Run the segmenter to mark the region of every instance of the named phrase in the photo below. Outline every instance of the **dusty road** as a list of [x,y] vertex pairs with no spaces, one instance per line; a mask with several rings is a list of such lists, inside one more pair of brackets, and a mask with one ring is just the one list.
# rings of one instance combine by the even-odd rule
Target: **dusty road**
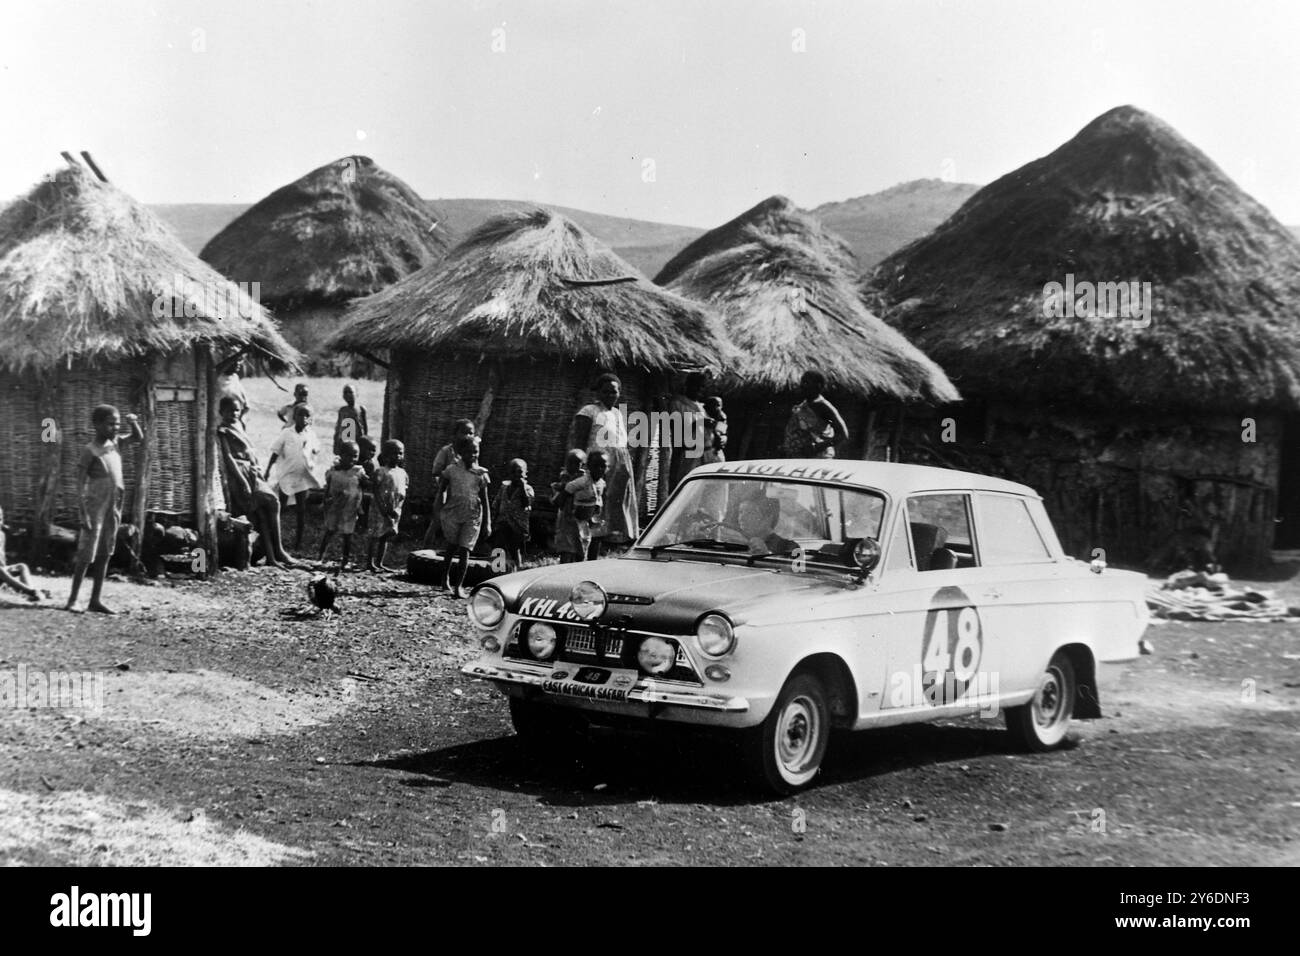
[[[302,573],[263,571],[224,574],[217,583],[109,584],[113,599],[130,613],[114,619],[31,608],[0,596],[0,673],[103,672],[103,709],[9,705],[0,710],[0,863],[572,864],[591,863],[659,864],[1300,864],[1300,625],[1164,624],[1149,631],[1157,653],[1130,663],[1120,692],[1103,701],[1106,719],[1076,724],[1076,747],[1043,757],[1008,753],[1000,721],[968,720],[836,738],[818,787],[791,800],[763,800],[734,784],[722,748],[672,740],[598,738],[560,761],[530,752],[513,737],[503,700],[488,686],[464,679],[456,670],[476,649],[462,605],[401,580],[348,575],[345,613],[330,620],[294,620],[290,612],[303,604]],[[1263,585],[1299,595],[1295,582]]]

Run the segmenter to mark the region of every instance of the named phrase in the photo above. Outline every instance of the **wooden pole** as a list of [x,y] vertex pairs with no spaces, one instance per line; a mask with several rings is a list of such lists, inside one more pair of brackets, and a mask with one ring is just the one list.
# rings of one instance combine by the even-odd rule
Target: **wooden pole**
[[141,428],[144,438],[137,461],[136,486],[134,490],[131,519],[135,529],[132,544],[135,554],[141,556],[151,479],[151,470],[157,447],[157,432],[155,387],[155,368],[161,357],[153,354],[144,364],[143,401]]
[[216,432],[212,426],[214,413],[214,401],[217,396],[216,367],[206,345],[196,348],[196,377],[194,467],[194,491],[196,530],[199,537],[199,546],[205,555],[205,567],[207,576],[214,576],[219,573],[219,561],[214,496],[217,462]]
[[477,412],[474,419],[476,433],[482,436],[489,421],[497,387],[499,386],[500,372],[497,363],[493,361],[488,370],[486,378],[486,387]]
[[865,434],[863,438],[861,456],[864,460],[872,460],[874,449],[874,431],[877,414],[877,410],[868,403],[864,403],[863,429]]
[[37,407],[42,413],[42,420],[32,424],[41,429],[41,477],[37,485],[36,504],[31,527],[31,542],[28,560],[34,565],[43,565],[48,551],[49,539],[54,519],[61,480],[62,445],[65,433],[64,422],[59,419],[57,395],[59,390],[50,375],[44,374],[39,377]]

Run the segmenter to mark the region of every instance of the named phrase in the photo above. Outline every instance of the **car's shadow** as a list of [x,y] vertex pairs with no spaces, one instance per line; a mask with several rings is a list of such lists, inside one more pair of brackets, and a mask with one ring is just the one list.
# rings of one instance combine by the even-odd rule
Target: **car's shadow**
[[[418,788],[440,788],[457,783],[529,793],[554,806],[619,805],[654,799],[657,803],[728,805],[763,803],[778,799],[744,780],[740,751],[730,739],[676,734],[618,734],[596,731],[585,737],[552,745],[531,743],[514,734],[415,754],[354,764],[410,773],[402,784]],[[1012,752],[1008,736],[997,727],[918,725],[854,733],[834,734],[821,772],[810,791],[867,780],[902,770]]]

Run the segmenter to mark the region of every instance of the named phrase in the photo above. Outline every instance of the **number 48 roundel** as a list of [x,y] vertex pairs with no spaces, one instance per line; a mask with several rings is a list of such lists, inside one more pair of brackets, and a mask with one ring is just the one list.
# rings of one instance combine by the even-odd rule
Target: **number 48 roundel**
[[954,702],[964,695],[978,672],[982,655],[982,625],[978,611],[966,594],[958,587],[945,587],[936,592],[926,615],[922,648],[922,685],[926,700],[935,705]]

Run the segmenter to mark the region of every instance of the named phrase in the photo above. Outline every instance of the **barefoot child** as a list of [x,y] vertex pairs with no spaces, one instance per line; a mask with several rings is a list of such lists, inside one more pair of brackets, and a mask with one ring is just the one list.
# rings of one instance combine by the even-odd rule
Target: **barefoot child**
[[81,516],[71,591],[65,608],[74,612],[81,585],[87,570],[93,566],[92,592],[87,610],[110,614],[116,613],[103,604],[101,595],[109,560],[115,548],[124,495],[124,487],[119,442],[139,443],[144,437],[136,415],[125,416],[131,432],[127,435],[119,436],[121,420],[118,409],[110,405],[99,405],[92,411],[93,439],[82,450],[77,469]]
[[[301,404],[293,408],[293,423],[283,428],[273,443],[265,477],[280,495],[282,507],[291,496],[294,500],[296,516],[295,550],[300,550],[305,521],[308,492],[322,487],[319,476],[319,441],[312,426],[312,410],[309,405]],[[281,463],[274,479],[270,478],[278,459]]]
[[405,469],[404,443],[390,439],[384,442],[379,458],[379,467],[376,471],[373,494],[373,503],[380,516],[380,524],[377,535],[371,538],[368,560],[368,569],[373,572],[386,572],[395,570],[383,565],[387,545],[396,537],[407,492],[409,477]]
[[[430,473],[436,487],[439,479],[446,467],[458,458],[454,443],[463,437],[476,435],[476,427],[474,421],[467,419],[459,419],[453,425],[452,440],[441,448],[436,454]],[[435,548],[439,542],[441,531],[437,517],[431,519],[423,543],[424,548]]]
[[453,597],[464,597],[461,590],[468,563],[469,553],[476,544],[481,530],[491,535],[491,512],[488,497],[489,478],[487,469],[478,464],[480,440],[474,436],[463,436],[454,444],[459,458],[449,464],[440,476],[434,498],[434,520],[439,523],[447,545],[444,567],[445,585],[450,588]]
[[351,542],[367,481],[363,470],[357,463],[359,450],[356,442],[343,442],[337,464],[326,474],[324,531],[318,560],[323,561],[330,542],[335,532],[340,534],[342,541],[342,554],[337,573],[342,573],[346,568],[350,554]]
[[31,603],[39,603],[50,596],[49,593],[32,585],[29,570],[25,564],[6,565],[5,549],[6,545],[3,508],[0,508],[0,583],[8,586],[24,594]]
[[509,461],[510,477],[502,483],[495,502],[494,513],[498,526],[498,536],[504,549],[512,571],[519,570],[522,564],[524,550],[530,535],[530,520],[535,493],[527,478],[527,464],[525,460],[517,458]]
[[362,499],[360,512],[357,523],[356,531],[363,534],[368,534],[370,529],[370,515],[372,504],[372,495],[369,490],[373,489],[378,467],[376,459],[376,446],[374,440],[367,435],[363,435],[356,441],[359,451],[357,463],[363,470],[365,477],[364,487],[368,490]]

